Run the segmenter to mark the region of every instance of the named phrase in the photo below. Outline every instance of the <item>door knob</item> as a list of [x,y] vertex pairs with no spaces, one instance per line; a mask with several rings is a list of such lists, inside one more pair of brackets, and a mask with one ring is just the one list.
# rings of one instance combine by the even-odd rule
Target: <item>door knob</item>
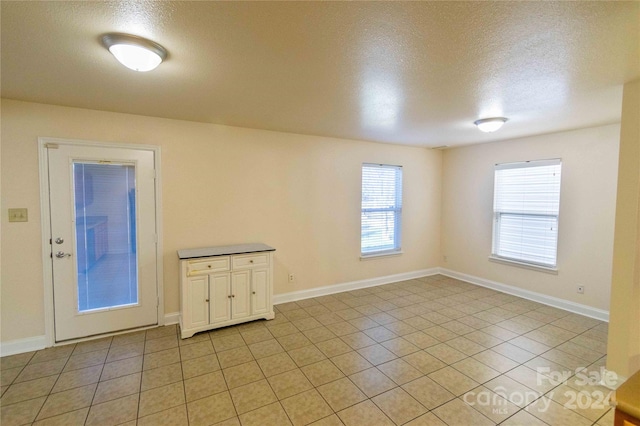
[[69,253],[65,253],[61,251],[59,251],[54,255],[58,258],[70,257],[72,255]]
[[59,237],[55,239],[55,243],[57,244],[61,244],[64,243],[64,239],[63,239]]

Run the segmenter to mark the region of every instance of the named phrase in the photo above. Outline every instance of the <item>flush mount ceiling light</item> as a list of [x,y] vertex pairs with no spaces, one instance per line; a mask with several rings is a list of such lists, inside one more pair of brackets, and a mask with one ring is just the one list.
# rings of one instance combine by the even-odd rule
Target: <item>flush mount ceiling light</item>
[[503,117],[495,117],[491,118],[487,118],[478,120],[473,123],[483,132],[494,132],[500,129],[503,125],[508,119]]
[[102,36],[101,40],[103,44],[115,57],[118,61],[128,68],[136,71],[143,72],[149,71],[155,69],[167,56],[167,52],[165,48],[155,42],[136,36],[118,33],[112,33]]

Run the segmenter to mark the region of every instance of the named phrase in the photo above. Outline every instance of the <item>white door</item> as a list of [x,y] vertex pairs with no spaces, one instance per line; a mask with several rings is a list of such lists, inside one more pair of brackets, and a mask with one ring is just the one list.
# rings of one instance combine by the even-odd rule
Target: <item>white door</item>
[[47,144],[51,237],[55,333],[56,342],[156,324],[158,320],[155,190],[154,152],[150,150],[105,147],[73,144]]
[[252,305],[253,307],[252,314],[258,314],[267,313],[269,310],[269,303],[268,299],[269,295],[268,288],[269,290],[269,274],[267,269],[255,269],[252,273],[252,298],[253,296]]
[[209,300],[209,275],[204,275],[202,276],[192,277],[188,279],[187,304],[188,308],[187,312],[183,312],[184,318],[184,325],[186,329],[194,328],[209,325],[209,306],[207,301]]
[[251,270],[245,270],[243,271],[237,271],[232,273],[231,277],[232,305],[231,310],[233,320],[234,319],[242,318],[250,316],[250,294]]
[[209,275],[209,300],[208,300],[210,312],[209,317],[211,323],[222,322],[229,320],[231,317],[231,305],[230,301],[231,293],[230,273],[221,273]]

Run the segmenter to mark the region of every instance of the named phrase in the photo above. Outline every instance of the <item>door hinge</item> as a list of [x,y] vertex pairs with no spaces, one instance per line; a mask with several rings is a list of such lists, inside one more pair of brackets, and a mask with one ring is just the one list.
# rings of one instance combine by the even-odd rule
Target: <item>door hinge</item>
[[45,148],[50,149],[58,149],[59,147],[59,145],[54,143],[47,143],[46,145],[45,143]]

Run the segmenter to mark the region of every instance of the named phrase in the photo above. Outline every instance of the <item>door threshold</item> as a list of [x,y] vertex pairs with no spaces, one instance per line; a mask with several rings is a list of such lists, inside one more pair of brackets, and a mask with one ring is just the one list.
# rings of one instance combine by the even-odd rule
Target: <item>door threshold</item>
[[93,335],[80,338],[57,341],[53,344],[54,347],[63,346],[70,344],[74,344],[89,341],[125,334],[143,331],[160,327],[160,325],[156,324],[152,324],[150,325],[133,328],[106,333]]

